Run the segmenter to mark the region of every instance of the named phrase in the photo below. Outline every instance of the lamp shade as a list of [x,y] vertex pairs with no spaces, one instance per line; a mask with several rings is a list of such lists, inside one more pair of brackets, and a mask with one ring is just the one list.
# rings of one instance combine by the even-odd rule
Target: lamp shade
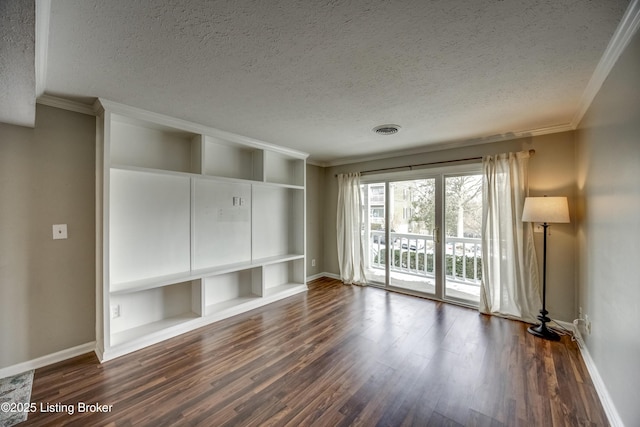
[[547,223],[570,223],[569,216],[567,197],[526,197],[522,217],[522,222]]

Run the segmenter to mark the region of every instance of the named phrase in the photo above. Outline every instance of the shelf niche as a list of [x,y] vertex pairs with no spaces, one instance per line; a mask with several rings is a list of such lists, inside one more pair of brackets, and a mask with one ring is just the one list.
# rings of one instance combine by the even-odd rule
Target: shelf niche
[[196,270],[251,261],[251,185],[247,184],[220,182],[202,179],[194,179],[193,188],[193,250],[192,269]]
[[202,158],[201,153],[201,135],[153,123],[131,119],[114,114],[111,123],[111,164],[189,173],[201,173]]
[[261,232],[253,232],[252,256],[254,260],[297,254],[304,254],[304,190],[261,185],[254,185],[252,191],[252,228]]
[[112,284],[135,281],[147,278],[163,276],[189,271],[190,267],[190,215],[190,181],[188,177],[112,169],[110,173],[110,220],[109,237],[110,279]]
[[204,278],[205,311],[205,315],[215,315],[255,300],[263,296],[262,267],[253,268]]
[[304,276],[304,259],[299,259],[280,263],[275,263],[264,266],[264,296],[268,297],[305,284],[306,280]]
[[200,280],[194,280],[133,293],[111,296],[111,307],[118,307],[119,316],[111,319],[111,346],[120,345],[145,336],[195,319],[202,315]]
[[263,160],[264,154],[263,150],[236,144],[209,136],[204,136],[204,157],[202,172],[204,175],[248,180],[257,181],[264,181],[264,176]]
[[301,159],[274,152],[265,152],[264,155],[265,182],[279,184],[298,186],[304,186],[305,169],[305,162]]

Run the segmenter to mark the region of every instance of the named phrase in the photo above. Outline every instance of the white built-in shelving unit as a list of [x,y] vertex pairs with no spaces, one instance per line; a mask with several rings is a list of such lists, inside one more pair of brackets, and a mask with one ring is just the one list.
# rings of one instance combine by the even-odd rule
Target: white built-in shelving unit
[[102,362],[202,326],[284,298],[306,290],[305,257],[305,170],[306,154],[207,127],[103,100],[97,100],[97,141],[97,354]]

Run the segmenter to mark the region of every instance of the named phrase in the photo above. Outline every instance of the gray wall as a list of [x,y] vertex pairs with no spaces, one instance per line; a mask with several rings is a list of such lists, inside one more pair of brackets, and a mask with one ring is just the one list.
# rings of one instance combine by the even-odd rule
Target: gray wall
[[[323,247],[324,240],[323,231],[323,223],[322,219],[324,200],[324,168],[307,164],[306,173],[306,225],[307,237],[306,247],[307,277],[311,276],[324,272],[323,256],[324,258]],[[312,260],[315,260],[315,266],[312,266]]]
[[584,337],[589,352],[624,424],[628,426],[640,426],[640,406],[638,402],[640,378],[640,335],[635,328],[640,324],[640,277],[638,269],[640,257],[640,35],[637,33],[614,67],[581,123],[577,135],[578,183],[579,209],[577,243],[579,255],[578,284],[579,304],[592,321],[592,333]]
[[[337,181],[334,174],[431,162],[461,159],[505,152],[535,149],[537,154],[529,160],[530,170],[529,177],[530,195],[559,195],[568,196],[570,205],[570,216],[575,214],[574,202],[576,189],[575,178],[575,148],[573,131],[555,134],[526,138],[522,138],[499,142],[438,151],[417,155],[386,159],[327,168],[325,175],[324,233],[324,266],[327,273],[339,274],[336,245],[336,227]],[[548,244],[548,274],[547,307],[552,318],[570,322],[576,317],[575,278],[575,222],[568,224],[553,224]],[[536,244],[540,267],[542,271],[542,234],[535,234]]]
[[[0,368],[5,367],[93,341],[95,337],[95,177],[95,117],[43,106],[37,106],[35,129],[0,123],[0,344]],[[52,224],[68,223],[68,240],[52,240]]]

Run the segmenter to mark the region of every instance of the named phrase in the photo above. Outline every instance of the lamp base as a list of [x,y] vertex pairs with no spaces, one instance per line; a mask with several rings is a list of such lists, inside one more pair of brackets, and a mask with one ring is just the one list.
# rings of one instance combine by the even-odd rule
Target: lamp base
[[538,326],[532,326],[527,329],[529,333],[538,337],[549,340],[554,341],[559,341],[560,337],[557,333],[551,330],[546,326],[546,322],[542,321]]

